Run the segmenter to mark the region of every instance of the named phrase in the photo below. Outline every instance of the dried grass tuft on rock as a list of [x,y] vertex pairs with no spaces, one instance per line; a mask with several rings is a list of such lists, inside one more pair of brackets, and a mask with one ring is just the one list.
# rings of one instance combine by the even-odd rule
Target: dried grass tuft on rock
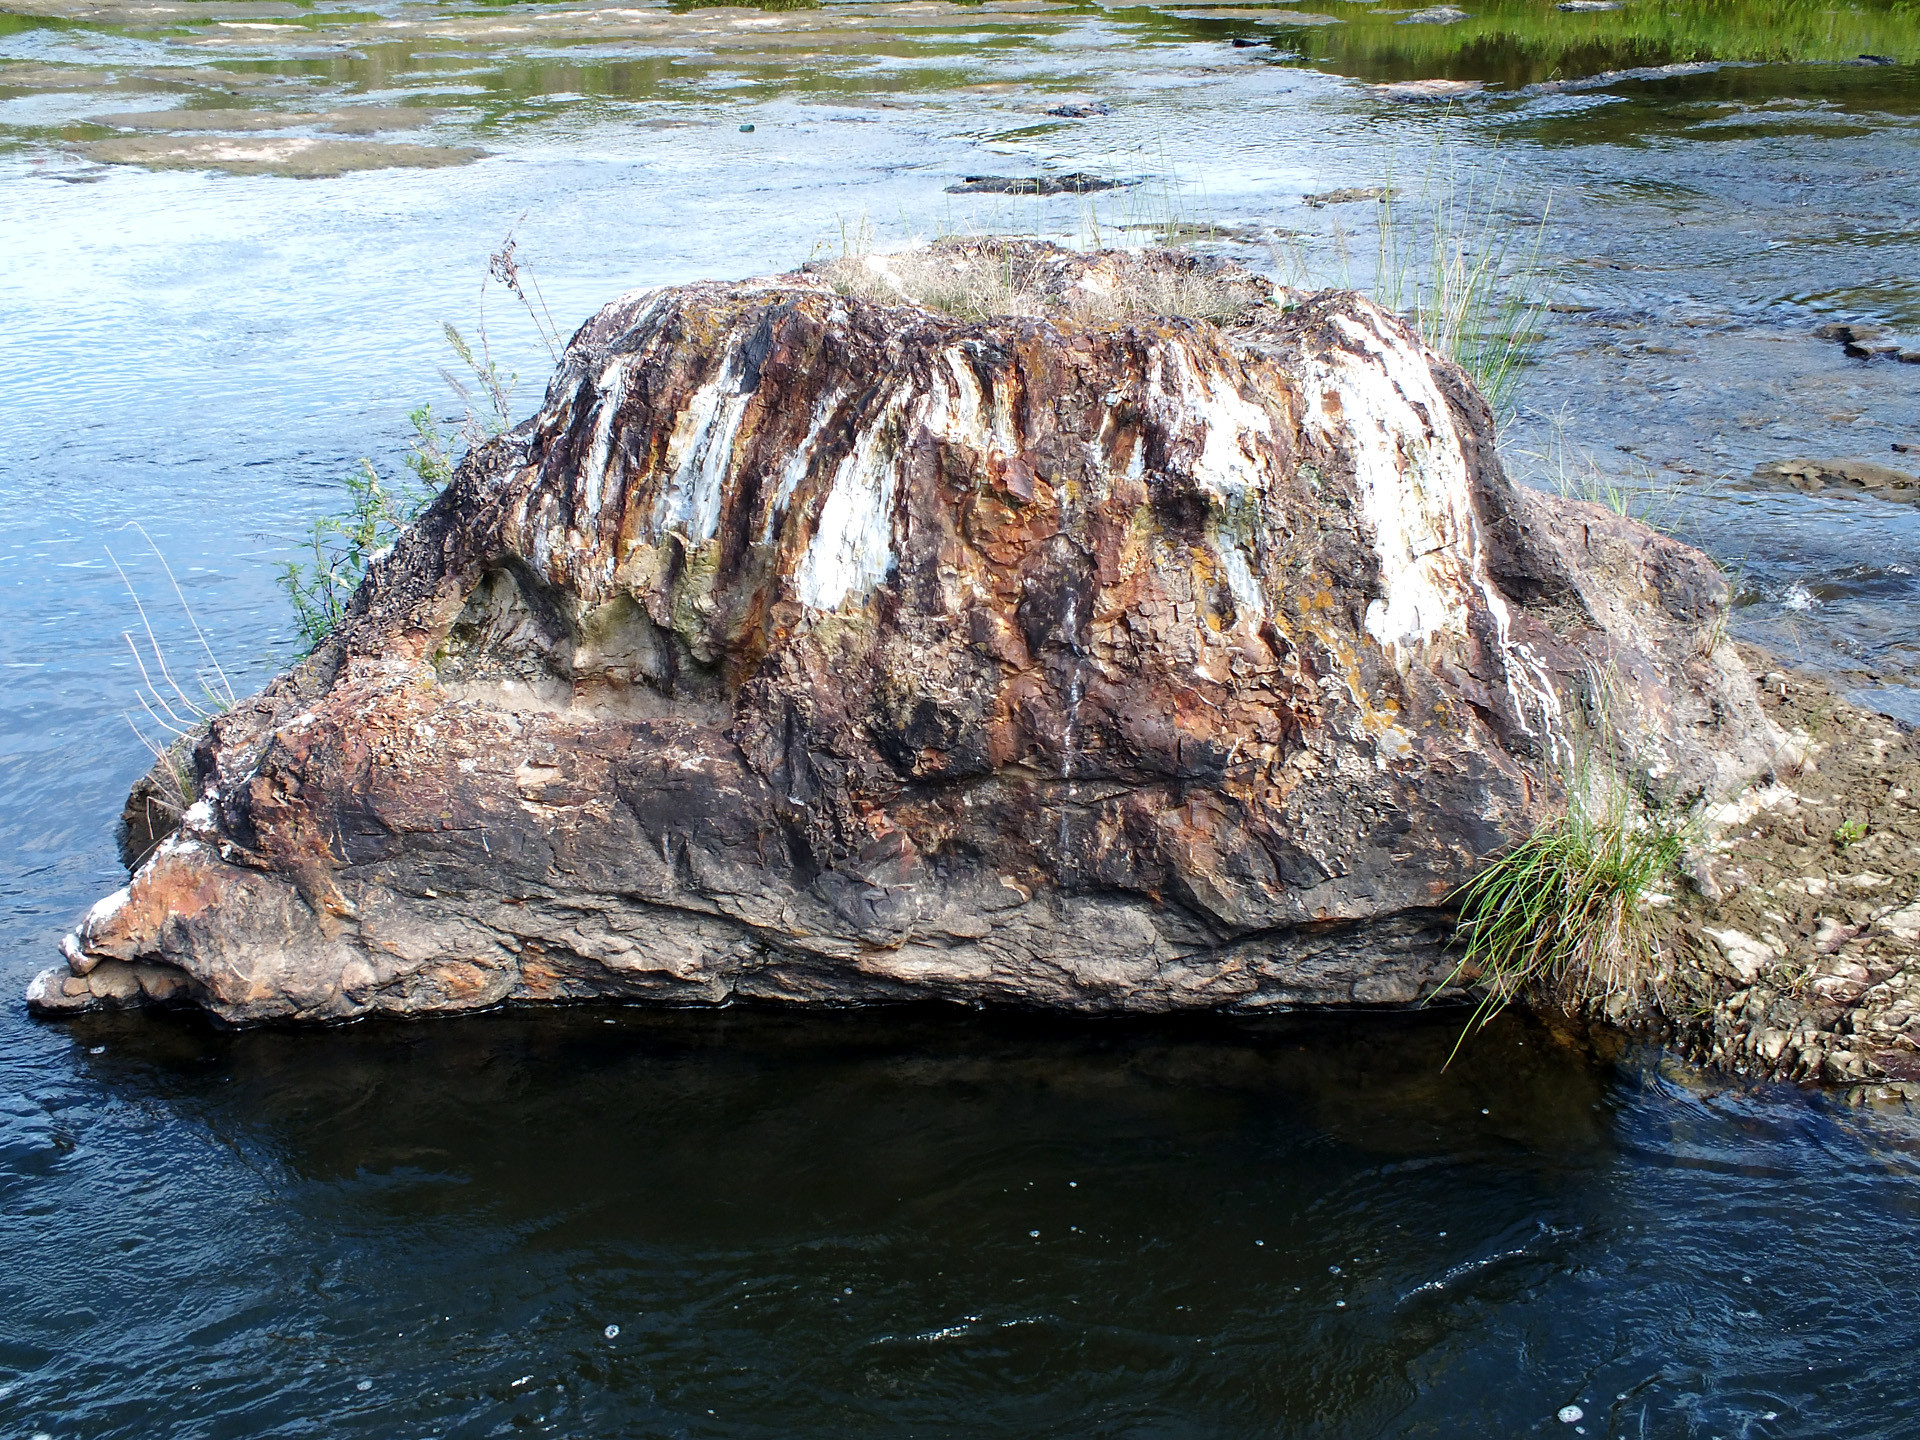
[[891,254],[855,254],[807,266],[841,294],[880,304],[907,302],[968,322],[1028,315],[1093,324],[1156,318],[1190,318],[1225,325],[1261,307],[1274,305],[1284,292],[1242,268],[1209,257],[1164,250],[1144,252],[1127,264],[1062,263],[1068,253],[1048,244],[998,238],[942,240],[924,248]]

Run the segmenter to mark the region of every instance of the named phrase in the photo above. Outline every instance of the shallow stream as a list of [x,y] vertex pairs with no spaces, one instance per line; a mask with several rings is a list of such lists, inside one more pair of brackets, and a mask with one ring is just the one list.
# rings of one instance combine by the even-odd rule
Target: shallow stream
[[[1707,549],[1737,576],[1741,632],[1906,718],[1920,719],[1920,507],[1872,496],[1756,486],[1757,465],[1843,456],[1919,471],[1920,365],[1850,355],[1821,328],[1844,322],[1920,353],[1920,7],[1642,1],[1571,12],[1541,0],[1463,2],[1464,19],[1380,5],[835,4],[791,8],[9,0],[0,20],[0,996],[17,996],[83,906],[119,883],[111,824],[146,756],[124,719],[138,678],[121,633],[141,626],[110,549],[184,675],[205,662],[137,521],[169,562],[237,689],[264,681],[295,644],[274,573],[361,455],[394,470],[412,406],[444,403],[442,321],[477,335],[486,258],[512,229],[563,326],[637,285],[774,271],[845,246],[988,229],[1136,239],[1167,230],[1295,278],[1376,283],[1383,224],[1405,254],[1488,226],[1551,286],[1505,451],[1524,476],[1624,499]],[[1917,1122],[1783,1089],[1732,1090],[1682,1078],[1651,1051],[1602,1056],[1514,1020],[1442,1074],[1453,1018],[1066,1027],[997,1017],[561,1014],[229,1036],[171,1019],[40,1026],[0,999],[0,1434],[42,1435],[1861,1435],[1911,1435],[1920,1371]],[[496,288],[484,320],[528,410],[552,360]],[[970,176],[1137,181],[1086,196],[954,193]],[[1306,197],[1383,187],[1395,201]]]

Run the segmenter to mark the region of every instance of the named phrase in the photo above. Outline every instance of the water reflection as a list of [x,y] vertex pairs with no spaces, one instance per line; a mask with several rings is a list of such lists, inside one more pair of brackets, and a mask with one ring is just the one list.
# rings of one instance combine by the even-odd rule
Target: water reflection
[[[171,92],[191,108],[220,110],[269,100],[290,117],[316,97],[382,96],[410,104],[454,104],[476,128],[539,122],[561,108],[681,100],[724,90],[741,102],[783,95],[936,94],[988,79],[993,63],[1025,58],[1029,83],[1060,86],[1104,83],[1112,46],[1176,56],[1208,46],[1248,45],[1247,63],[1310,66],[1375,82],[1455,80],[1499,99],[1586,91],[1596,82],[1628,95],[1666,69],[1705,66],[1709,88],[1737,101],[1815,97],[1841,108],[1910,115],[1920,32],[1911,7],[1887,1],[1838,11],[1804,0],[1781,5],[1702,0],[1567,13],[1549,0],[1490,0],[1451,23],[1415,24],[1404,10],[1325,0],[1284,8],[1210,3],[1119,6],[990,0],[964,4],[766,0],[750,5],[392,5],[370,10],[323,6],[135,5],[26,0],[0,21],[0,89]],[[86,142],[99,128],[16,105],[11,123],[21,135]]]
[[[1313,61],[1343,73],[1378,80],[1449,78],[1479,80],[1508,89],[1564,82],[1603,73],[1704,62],[1856,62],[1865,52],[1885,61],[1920,61],[1920,25],[1910,7],[1884,0],[1839,11],[1816,0],[1795,0],[1767,5],[1709,0],[1685,0],[1657,5],[1628,4],[1570,11],[1550,0],[1483,0],[1450,24],[1410,24],[1407,12],[1361,4],[1305,4],[1299,8],[1338,16],[1343,23],[1288,33],[1287,43]],[[1883,80],[1880,88],[1890,95],[1900,86]]]
[[[236,1037],[185,1024],[103,1019],[71,1027],[79,1087],[63,1107],[72,1146],[50,1165],[12,1168],[7,1190],[56,1202],[12,1226],[38,1259],[4,1361],[34,1380],[0,1410],[71,1435],[133,1433],[123,1375],[144,1375],[144,1401],[199,1434],[261,1434],[283,1415],[326,1415],[331,1433],[912,1433],[965,1421],[968,1433],[1525,1433],[1573,1401],[1618,1433],[1723,1433],[1785,1406],[1789,1433],[1869,1433],[1901,1411],[1882,1364],[1909,1336],[1863,1323],[1906,1279],[1849,1281],[1859,1316],[1835,1301],[1807,1335],[1807,1291],[1913,1219],[1911,1138],[1789,1103],[1686,1094],[1637,1062],[1618,1077],[1573,1038],[1505,1021],[1442,1075],[1457,1017],[1074,1026],[946,1013],[827,1016],[733,1012],[686,1015],[574,1012]],[[79,1183],[98,1221],[76,1232],[65,1219]]]

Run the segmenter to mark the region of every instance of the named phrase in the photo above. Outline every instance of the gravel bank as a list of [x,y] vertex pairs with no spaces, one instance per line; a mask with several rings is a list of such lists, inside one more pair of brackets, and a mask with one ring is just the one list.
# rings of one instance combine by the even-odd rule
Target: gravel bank
[[1920,758],[1917,735],[1899,722],[1848,703],[1818,678],[1789,671],[1763,653],[1743,648],[1743,657],[1764,680],[1764,703],[1783,729],[1805,744],[1805,761],[1785,765],[1715,817],[1714,838],[1692,866],[1697,889],[1657,902],[1670,918],[1663,928],[1669,969],[1654,990],[1652,1022],[1689,1060],[1733,1074],[1845,1086],[1855,1101],[1920,1097]]

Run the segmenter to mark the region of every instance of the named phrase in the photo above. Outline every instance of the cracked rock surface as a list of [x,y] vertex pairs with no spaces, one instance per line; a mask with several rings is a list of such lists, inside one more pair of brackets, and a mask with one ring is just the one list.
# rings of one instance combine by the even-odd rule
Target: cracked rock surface
[[1552,809],[1573,747],[1619,735],[1614,761],[1657,797],[1727,796],[1764,768],[1783,742],[1725,634],[1726,584],[1700,553],[1600,508],[1514,488],[1500,469],[1489,412],[1461,372],[1363,297],[1277,293],[1244,271],[1227,278],[1258,301],[1224,324],[1124,312],[1115,295],[1176,292],[1214,261],[1010,246],[1043,313],[964,322],[908,300],[843,295],[816,273],[643,292],[616,300],[577,332],[536,417],[468,456],[452,486],[370,571],[345,624],[312,657],[213,724],[194,750],[194,794],[176,823],[138,790],[125,827],[131,883],[90,910],[28,997],[41,1013],[168,1000],[238,1023],[594,998],[713,1004],[735,998],[839,1003],[936,997],[1099,1011],[1412,1003],[1447,975],[1445,898],[1487,855]]

